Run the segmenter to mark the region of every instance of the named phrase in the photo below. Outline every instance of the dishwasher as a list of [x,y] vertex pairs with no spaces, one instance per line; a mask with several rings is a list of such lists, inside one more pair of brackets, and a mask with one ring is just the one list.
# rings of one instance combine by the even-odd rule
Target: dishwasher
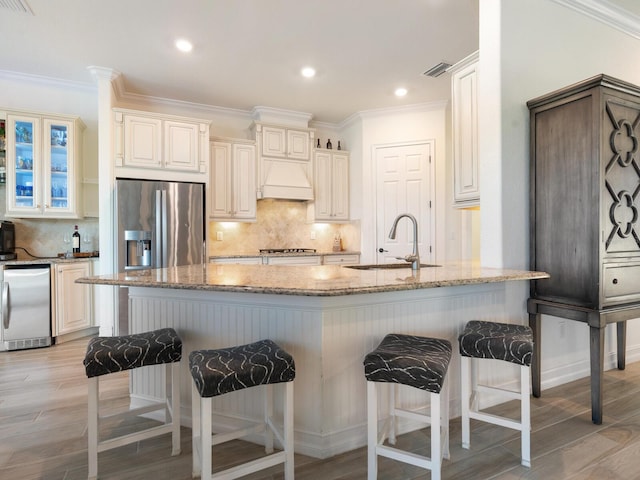
[[0,350],[16,350],[51,346],[52,341],[51,334],[51,316],[50,299],[51,295],[50,278],[50,264],[17,264],[15,265],[4,265],[1,270],[2,274],[0,301],[1,329],[0,334]]

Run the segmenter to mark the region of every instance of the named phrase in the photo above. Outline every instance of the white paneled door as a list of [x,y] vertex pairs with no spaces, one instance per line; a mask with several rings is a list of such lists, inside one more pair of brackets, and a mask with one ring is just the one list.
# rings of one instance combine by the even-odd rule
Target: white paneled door
[[413,251],[413,224],[406,218],[401,219],[397,231],[396,240],[387,238],[394,220],[400,213],[411,213],[418,221],[418,245],[422,264],[432,262],[435,257],[433,237],[434,220],[433,215],[435,209],[433,203],[434,185],[433,164],[434,141],[415,143],[376,147],[375,154],[377,179],[376,184],[377,219],[376,217],[377,263],[395,263],[399,261],[394,257],[403,257]]

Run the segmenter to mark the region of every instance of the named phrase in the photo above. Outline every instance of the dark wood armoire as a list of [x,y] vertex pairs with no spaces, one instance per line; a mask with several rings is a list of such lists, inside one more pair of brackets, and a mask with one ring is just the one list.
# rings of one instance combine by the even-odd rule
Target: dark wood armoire
[[540,315],[544,314],[587,323],[590,328],[592,419],[597,424],[602,422],[602,384],[605,326],[616,322],[617,328],[618,368],[624,369],[626,320],[640,317],[640,144],[640,87],[605,75],[594,77],[527,102],[530,112],[530,238],[531,270],[549,272],[550,279],[532,281],[528,309],[536,343],[536,352],[533,369],[533,391],[535,396],[540,396]]

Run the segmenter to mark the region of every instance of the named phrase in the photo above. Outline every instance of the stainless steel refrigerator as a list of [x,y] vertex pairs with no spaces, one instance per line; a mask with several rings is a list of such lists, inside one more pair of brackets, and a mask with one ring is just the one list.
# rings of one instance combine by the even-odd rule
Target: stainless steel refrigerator
[[[204,184],[198,183],[155,181],[132,179],[116,179],[116,206],[118,271],[123,272],[142,269],[167,267],[203,263],[205,256],[205,201]],[[123,335],[128,319],[128,288],[120,290],[120,318],[119,333]]]

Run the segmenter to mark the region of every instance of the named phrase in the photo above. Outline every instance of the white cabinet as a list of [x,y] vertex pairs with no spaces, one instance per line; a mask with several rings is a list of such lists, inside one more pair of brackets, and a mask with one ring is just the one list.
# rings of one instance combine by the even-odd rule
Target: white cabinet
[[209,121],[162,115],[146,112],[114,109],[116,167],[123,167],[165,170],[175,172],[198,173],[206,173],[206,166],[208,162],[209,136]]
[[314,134],[314,129],[294,128],[256,123],[254,125],[257,149],[259,156],[257,170],[258,187],[257,198],[272,198],[302,200],[313,200],[313,194],[312,176],[313,176],[311,156]]
[[469,207],[478,206],[480,202],[478,147],[477,80],[478,52],[475,52],[449,69],[452,75],[452,114],[454,190],[454,204],[458,207]]
[[309,205],[311,221],[326,222],[349,221],[349,154],[344,151],[335,151],[316,149],[314,159],[314,203]]
[[242,143],[235,141],[213,141],[210,147],[211,156],[210,169],[211,175],[210,182],[211,190],[208,194],[210,199],[210,216],[212,220],[233,220],[256,221],[256,160],[255,143]]
[[53,317],[53,336],[59,336],[83,330],[93,326],[92,309],[92,294],[91,285],[74,283],[79,278],[91,276],[91,260],[54,264],[54,307],[52,311]]
[[323,255],[323,264],[328,265],[352,265],[359,264],[360,260],[360,254],[338,254],[334,255]]
[[6,169],[7,173],[6,188],[6,215],[11,217],[26,218],[77,218],[82,216],[81,167],[82,163],[79,157],[82,145],[82,132],[85,126],[78,117],[8,112],[6,118]]
[[252,265],[263,264],[263,258],[259,256],[247,257],[216,257],[211,259],[209,263],[220,264],[243,264],[247,265],[252,264]]
[[273,256],[267,257],[267,264],[272,265],[321,265],[322,261],[322,257],[319,255],[306,255],[304,256]]
[[262,155],[269,157],[284,157],[293,159],[306,160],[310,160],[311,142],[311,134],[310,130],[293,129],[282,127],[262,125]]

